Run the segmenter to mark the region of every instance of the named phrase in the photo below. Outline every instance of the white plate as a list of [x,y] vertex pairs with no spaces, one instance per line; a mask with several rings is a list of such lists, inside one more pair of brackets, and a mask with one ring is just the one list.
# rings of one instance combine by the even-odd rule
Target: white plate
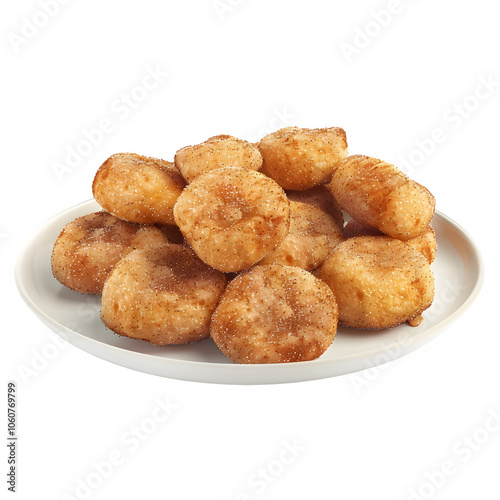
[[433,223],[438,243],[437,257],[432,266],[435,274],[436,292],[434,303],[424,314],[424,322],[416,328],[404,324],[392,329],[377,331],[368,331],[340,328],[332,345],[322,357],[313,361],[284,364],[256,365],[235,365],[221,353],[211,339],[188,345],[156,347],[145,342],[122,337],[105,328],[100,319],[100,296],[90,296],[71,291],[60,284],[53,278],[50,265],[50,256],[53,245],[62,228],[72,219],[101,209],[93,199],[74,207],[52,218],[32,237],[18,258],[15,275],[19,292],[27,304],[42,322],[68,342],[98,357],[126,367],[152,374],[189,381],[232,384],[262,384],[304,381],[336,376],[369,368],[402,356],[422,346],[444,331],[473,301],[478,294],[483,280],[484,268],[477,247],[463,229],[443,214],[436,213]]

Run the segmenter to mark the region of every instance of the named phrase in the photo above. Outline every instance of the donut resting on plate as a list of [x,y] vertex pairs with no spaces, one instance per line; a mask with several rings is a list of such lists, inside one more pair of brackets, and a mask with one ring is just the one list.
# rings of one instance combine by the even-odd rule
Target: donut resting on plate
[[132,250],[158,244],[168,243],[166,236],[157,228],[153,226],[144,226],[124,221],[106,212],[96,212],[77,218],[66,225],[61,232],[54,245],[51,256],[51,266],[54,277],[65,286],[77,292],[91,294],[100,294],[106,280],[114,266],[120,259]]
[[224,274],[206,265],[187,247],[175,244],[169,244],[131,252],[116,265],[105,284],[102,295],[101,318],[105,325],[116,333],[127,337],[144,340],[156,345],[179,344],[194,342],[208,337],[210,320],[212,314],[226,285],[226,279]]
[[429,264],[424,256],[404,242],[393,238],[382,236],[360,236],[349,239],[335,247],[320,269],[318,275],[332,290],[338,303],[340,324],[351,327],[369,329],[377,329],[390,328],[420,316],[432,303],[434,296],[434,278]]
[[303,269],[273,264],[255,267],[251,270],[243,273],[229,283],[212,318],[211,325],[211,336],[223,353],[233,361],[247,364],[282,363],[312,360],[321,356],[332,343],[337,329],[338,312],[335,298],[328,286]]

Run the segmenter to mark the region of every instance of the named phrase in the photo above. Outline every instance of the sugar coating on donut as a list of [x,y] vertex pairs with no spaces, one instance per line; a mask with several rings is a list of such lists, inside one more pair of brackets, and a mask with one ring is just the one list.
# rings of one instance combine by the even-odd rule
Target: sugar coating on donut
[[431,305],[434,295],[434,278],[429,264],[424,256],[404,242],[391,237],[381,236],[357,236],[339,244],[326,259],[318,274],[319,278],[329,285],[335,296],[339,307],[339,322],[343,325],[356,328],[377,329],[394,327],[419,315]]
[[204,174],[188,185],[179,198],[174,208],[175,221],[189,244],[203,261],[216,269],[225,272],[233,272],[246,269],[279,246],[289,231],[290,219],[290,211],[289,202],[282,188],[271,179],[258,172],[237,168],[223,168]]
[[175,164],[185,179],[188,183],[192,182],[198,176],[220,168],[229,167],[236,167],[254,170],[259,170],[262,165],[262,157],[258,149],[255,145],[248,142],[229,135],[219,135],[210,138],[203,143],[192,146],[187,146],[176,152],[175,159]]
[[[405,241],[406,243],[426,257],[430,265],[434,261],[437,249],[437,243],[435,231],[430,224],[425,230],[416,237]],[[382,232],[377,229],[368,227],[353,219],[344,226],[344,237],[347,239],[359,236],[386,236]]]
[[131,252],[116,265],[105,284],[102,296],[101,319],[108,328],[121,335],[147,341],[155,345],[180,344],[198,341],[209,336],[209,325],[211,316],[225,287],[226,279],[223,273],[211,268],[198,259],[192,250],[182,245],[168,244]]
[[94,197],[103,209],[124,220],[147,224],[174,224],[173,208],[186,183],[173,163],[158,159],[129,153],[120,153],[112,156],[106,160],[96,173],[92,187]]
[[270,134],[261,139],[258,146],[263,158],[263,165],[261,171],[273,179],[285,189],[302,191],[329,182],[338,163],[347,157],[347,143],[345,131],[338,127],[312,129],[293,127],[286,127]]
[[406,241],[410,246],[422,254],[426,258],[429,263],[431,263],[435,260],[437,249],[437,241],[435,232],[431,224],[421,233],[416,237],[412,239]]
[[144,226],[124,221],[106,212],[97,212],[77,218],[65,226],[55,242],[51,257],[51,264],[54,277],[61,283],[71,289],[82,293],[95,294],[101,293],[105,282],[115,264],[127,253],[137,248],[143,248],[152,245],[169,243],[167,239],[157,227]]
[[435,201],[431,193],[423,186],[414,181],[393,165],[378,159],[360,155],[356,155],[348,158],[339,165],[335,172],[329,185],[332,193],[342,208],[348,212],[352,217],[367,226],[376,228],[388,235],[403,240],[408,240],[417,236],[428,227],[434,213]]
[[242,274],[229,283],[212,318],[211,325],[211,336],[223,353],[237,363],[281,363],[312,360],[321,356],[332,343],[337,329],[337,305],[331,290],[322,282],[306,271],[295,267],[276,265],[256,266],[251,270]]
[[291,219],[289,233],[278,248],[265,256],[257,265],[270,264],[281,264],[295,266],[310,271],[318,268],[337,244],[344,240],[341,228],[337,224],[333,217],[316,206],[298,202],[290,201]]
[[321,185],[304,191],[297,191],[289,190],[285,192],[290,201],[295,201],[316,206],[332,216],[340,229],[344,226],[344,215],[342,210],[330,191],[326,185]]

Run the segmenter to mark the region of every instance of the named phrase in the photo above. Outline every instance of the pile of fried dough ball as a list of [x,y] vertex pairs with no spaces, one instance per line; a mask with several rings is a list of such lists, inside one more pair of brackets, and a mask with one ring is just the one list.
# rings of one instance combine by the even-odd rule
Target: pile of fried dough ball
[[390,328],[405,322],[417,327],[434,298],[434,280],[430,265],[436,253],[436,236],[430,224],[436,207],[433,195],[393,165],[365,155],[348,156],[346,134],[341,128],[312,129],[288,127],[267,135],[257,145],[228,135],[214,136],[205,142],[178,150],[174,162],[126,153],[116,154],[107,159],[96,173],[92,188],[95,199],[104,210],[77,218],[65,226],[54,245],[51,261],[54,277],[69,289],[88,294],[101,294],[101,319],[108,328],[120,335],[149,342],[158,346],[189,343],[211,337],[225,356],[238,363],[276,363],[306,361],[320,357],[333,342],[338,325],[371,330]]

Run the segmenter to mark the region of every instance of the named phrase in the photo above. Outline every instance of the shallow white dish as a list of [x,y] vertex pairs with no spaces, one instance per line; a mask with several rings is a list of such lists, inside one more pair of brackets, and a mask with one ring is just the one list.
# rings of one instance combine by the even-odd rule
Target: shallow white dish
[[438,248],[436,259],[432,265],[436,283],[436,295],[433,305],[424,314],[424,322],[416,328],[404,324],[392,329],[377,331],[364,331],[340,327],[332,345],[322,357],[313,361],[284,364],[258,365],[235,365],[221,353],[211,339],[188,345],[157,347],[142,341],[122,337],[105,328],[100,319],[100,296],[83,295],[65,288],[53,278],[50,265],[50,256],[54,242],[64,226],[76,217],[100,210],[99,206],[93,199],[69,209],[49,220],[30,240],[20,254],[15,269],[16,282],[21,295],[29,307],[42,322],[68,342],[98,357],[129,368],[156,375],[177,379],[202,382],[232,384],[263,384],[293,382],[325,378],[354,372],[375,366],[403,356],[427,343],[445,330],[477,297],[483,281],[484,267],[477,248],[465,231],[449,218],[437,212],[432,223],[437,236]]

